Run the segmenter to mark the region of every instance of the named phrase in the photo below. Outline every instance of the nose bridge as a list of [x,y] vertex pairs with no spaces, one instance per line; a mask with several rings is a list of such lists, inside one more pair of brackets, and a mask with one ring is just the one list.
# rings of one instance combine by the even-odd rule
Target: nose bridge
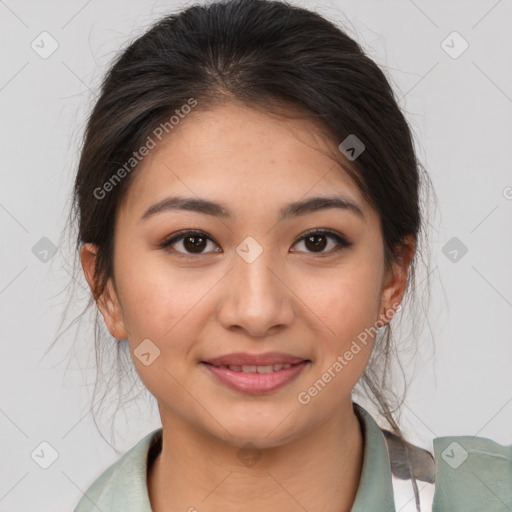
[[236,249],[236,254],[234,264],[235,277],[239,288],[237,291],[240,299],[248,299],[252,302],[260,302],[263,298],[267,304],[271,301],[276,299],[277,285],[275,276],[271,269],[275,266],[277,261],[274,253],[268,248],[264,248],[257,240],[252,237],[247,237]]
[[286,288],[279,277],[279,265],[275,255],[270,249],[266,249],[252,237],[248,237],[237,246],[226,294],[221,311],[221,319],[225,327],[236,325],[241,326],[255,336],[262,335],[273,326],[288,323],[291,319],[291,306]]

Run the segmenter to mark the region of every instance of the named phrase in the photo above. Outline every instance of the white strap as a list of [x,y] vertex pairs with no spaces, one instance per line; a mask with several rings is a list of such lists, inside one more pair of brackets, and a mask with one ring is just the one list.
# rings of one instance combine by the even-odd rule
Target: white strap
[[432,512],[432,506],[435,488],[434,480],[435,476],[435,467],[433,455],[426,450],[405,441],[389,431],[381,428],[386,441],[392,474],[392,480],[395,508],[396,512]]
[[392,479],[395,507],[396,512],[432,512],[432,505],[435,487],[435,485],[431,483],[421,481],[416,481],[418,491],[419,503],[419,507],[417,507],[413,484],[411,480],[402,480],[393,475],[392,474]]

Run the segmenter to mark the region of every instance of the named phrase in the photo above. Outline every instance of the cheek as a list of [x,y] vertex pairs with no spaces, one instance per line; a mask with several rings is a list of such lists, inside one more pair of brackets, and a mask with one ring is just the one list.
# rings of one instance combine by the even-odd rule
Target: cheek
[[310,304],[312,309],[318,316],[316,323],[321,333],[321,342],[318,353],[320,366],[319,373],[327,372],[326,379],[334,374],[341,377],[331,379],[336,382],[332,389],[340,387],[348,390],[358,381],[367,364],[373,347],[379,308],[379,289],[380,277],[377,272],[379,267],[369,262],[362,261],[346,266],[343,270],[339,270],[328,280],[310,281],[314,286]]
[[209,303],[208,296],[221,276],[219,272],[212,271],[207,273],[192,269],[181,268],[168,264],[158,251],[141,252],[126,250],[130,257],[121,258],[117,261],[118,289],[120,294],[123,312],[123,319],[128,332],[128,338],[133,349],[143,340],[148,338],[154,341],[163,352],[178,352],[186,348],[179,341],[194,337],[194,329],[198,329],[201,322],[199,317],[204,317]]
[[311,308],[322,319],[325,326],[325,331],[337,342],[345,341],[355,336],[366,327],[374,324],[378,317],[380,299],[378,286],[380,278],[376,271],[377,265],[363,262],[349,266],[320,281],[316,280],[308,282],[311,286],[310,299]]
[[[183,382],[184,361],[188,360],[191,347],[191,340],[195,340],[200,324],[198,317],[204,306],[200,299],[206,292],[201,285],[196,286],[185,279],[184,274],[176,271],[172,273],[169,268],[162,268],[162,265],[147,258],[145,262],[133,258],[119,265],[119,291],[122,298],[123,318],[128,334],[128,341],[134,366],[141,380],[152,395],[166,403],[170,401],[178,408],[187,406],[187,397],[182,388],[177,382]],[[150,353],[148,359],[144,360],[145,353]]]
[[198,299],[196,293],[192,293],[189,289],[182,290],[180,283],[176,281],[168,282],[164,279],[155,280],[148,274],[146,280],[144,275],[139,275],[137,280],[132,280],[124,289],[130,296],[125,295],[123,306],[123,313],[125,322],[134,342],[138,339],[149,338],[160,344],[174,336],[180,329],[182,324],[186,323],[187,316],[197,305]]
[[125,325],[132,350],[144,339],[148,338],[157,340],[167,318],[169,323],[173,321],[171,315],[176,312],[176,308],[172,301],[172,290],[166,284],[152,262],[133,246],[119,242],[117,247],[118,251],[115,258],[116,280],[122,311],[123,321]]

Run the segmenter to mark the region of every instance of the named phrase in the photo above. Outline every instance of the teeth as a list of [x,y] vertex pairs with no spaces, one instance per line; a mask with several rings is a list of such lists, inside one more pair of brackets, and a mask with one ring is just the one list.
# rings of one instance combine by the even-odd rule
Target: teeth
[[274,371],[272,365],[267,365],[269,366],[257,366],[257,372],[260,373],[271,373]]
[[221,367],[227,368],[232,371],[242,372],[259,373],[271,373],[275,371],[279,371],[282,369],[287,369],[291,367],[291,364],[276,364],[274,365],[262,365],[258,366],[254,365],[224,365]]

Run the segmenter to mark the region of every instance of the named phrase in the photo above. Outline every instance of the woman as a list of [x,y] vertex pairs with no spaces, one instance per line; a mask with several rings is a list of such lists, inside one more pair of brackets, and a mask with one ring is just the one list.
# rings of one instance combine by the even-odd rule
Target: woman
[[[158,404],[163,427],[149,434],[107,470],[88,489],[74,511],[136,511],[141,512],[261,510],[313,511],[500,510],[512,507],[512,449],[480,437],[434,438],[434,454],[406,442],[393,415],[386,387],[388,360],[393,350],[390,323],[410,290],[422,227],[420,200],[420,167],[415,156],[410,130],[383,73],[344,32],[317,14],[279,1],[236,0],[193,7],[161,20],[126,49],[108,73],[89,121],[75,185],[81,264],[96,303],[112,336],[129,346],[136,372]],[[390,424],[385,430],[351,396],[360,381]]]

